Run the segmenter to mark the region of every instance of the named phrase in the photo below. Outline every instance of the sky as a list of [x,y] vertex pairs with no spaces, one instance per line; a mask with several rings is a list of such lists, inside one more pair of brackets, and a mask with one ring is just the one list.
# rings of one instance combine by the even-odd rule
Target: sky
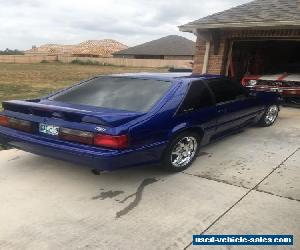
[[177,26],[232,7],[244,3],[249,2],[249,0],[156,0],[49,0],[0,0],[0,51],[7,48],[24,50],[29,49],[34,45],[39,46],[46,43],[69,44],[76,44],[86,40],[115,39],[129,46],[132,46],[165,36],[173,34],[181,35],[193,40],[195,40],[195,35],[179,31]]

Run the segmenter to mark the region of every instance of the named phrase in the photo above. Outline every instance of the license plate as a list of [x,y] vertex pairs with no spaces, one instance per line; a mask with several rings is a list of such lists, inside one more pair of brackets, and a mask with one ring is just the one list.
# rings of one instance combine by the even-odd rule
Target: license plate
[[59,127],[57,126],[51,125],[40,123],[39,126],[39,132],[42,133],[50,135],[57,136],[59,132]]

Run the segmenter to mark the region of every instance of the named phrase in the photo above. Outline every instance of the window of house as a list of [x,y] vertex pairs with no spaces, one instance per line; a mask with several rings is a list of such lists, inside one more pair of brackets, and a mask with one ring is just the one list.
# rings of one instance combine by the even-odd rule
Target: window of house
[[202,108],[208,107],[214,105],[214,102],[211,93],[205,84],[201,81],[194,81],[196,82],[192,82],[187,94],[179,110],[179,113],[190,111],[198,110]]

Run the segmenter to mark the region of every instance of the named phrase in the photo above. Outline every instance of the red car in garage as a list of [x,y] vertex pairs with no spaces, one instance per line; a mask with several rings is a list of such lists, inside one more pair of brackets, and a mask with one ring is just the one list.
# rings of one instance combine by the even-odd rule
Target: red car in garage
[[242,84],[247,87],[253,88],[258,91],[262,90],[263,91],[269,90],[272,91],[278,91],[286,101],[290,101],[300,103],[300,73],[295,73],[291,74],[287,73],[280,73],[282,74],[259,75],[252,75],[244,76],[242,80]]

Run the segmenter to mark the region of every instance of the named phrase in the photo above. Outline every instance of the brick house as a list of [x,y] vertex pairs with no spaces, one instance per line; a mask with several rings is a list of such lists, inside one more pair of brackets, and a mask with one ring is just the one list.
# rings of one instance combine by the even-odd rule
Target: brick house
[[177,60],[192,60],[195,52],[195,42],[192,41],[181,36],[173,35],[168,35],[170,36],[163,37],[159,39],[154,40],[123,50],[117,52],[112,55],[116,58],[124,58],[145,59],[154,59]]
[[257,74],[281,71],[287,66],[296,68],[300,71],[300,0],[256,0],[219,13],[214,14],[186,24],[178,27],[181,31],[194,33],[197,37],[193,73],[199,73],[224,74],[240,79],[244,74]]

